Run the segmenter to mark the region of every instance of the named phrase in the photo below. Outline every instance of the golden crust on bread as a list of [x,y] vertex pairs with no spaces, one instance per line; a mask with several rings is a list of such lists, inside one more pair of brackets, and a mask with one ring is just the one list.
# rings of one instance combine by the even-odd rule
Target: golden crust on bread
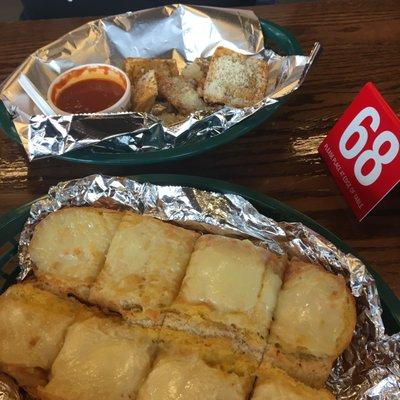
[[309,387],[295,380],[280,370],[272,368],[267,369],[259,372],[251,400],[330,400],[334,400],[335,398],[328,390],[324,389],[317,390]]
[[254,354],[253,348],[249,348],[247,343],[241,343],[233,337],[230,331],[230,336],[225,336],[213,326],[209,326],[207,331],[199,329],[198,325],[186,321],[181,318],[174,319],[174,315],[170,314],[165,319],[161,328],[159,336],[159,345],[162,350],[170,352],[179,349],[182,351],[193,351],[206,362],[210,365],[216,366],[229,373],[233,372],[241,376],[254,374],[260,363],[260,358],[261,354]]
[[42,283],[52,290],[62,293],[71,293],[86,301],[90,287],[103,265],[109,245],[120,220],[122,214],[116,211],[92,207],[72,207],[60,210],[50,214],[37,225],[34,231],[29,248],[30,257],[34,265],[34,274]]
[[93,317],[73,324],[67,331],[64,344],[52,367],[49,383],[44,387],[38,389],[41,398],[47,400],[57,399],[62,400],[92,400],[103,399],[114,400],[134,398],[141,384],[148,372],[155,352],[155,347],[151,339],[141,331],[129,327],[110,318]]
[[203,335],[208,335],[229,337],[243,344],[256,359],[260,359],[265,346],[265,342],[281,283],[281,276],[284,270],[285,260],[254,244],[247,240],[241,240],[215,235],[204,235],[196,242],[182,286],[178,296],[171,308],[171,312],[164,321],[172,328],[186,325],[188,329]]
[[140,77],[137,81],[132,87],[131,106],[133,111],[142,112],[148,112],[151,110],[155,103],[156,98],[158,94],[158,88],[156,79],[156,75],[154,70],[150,70]]
[[295,379],[313,388],[323,388],[332,369],[332,363],[334,360],[330,357],[315,357],[311,355],[300,353],[287,353],[281,349],[278,345],[273,345],[268,343],[265,351],[262,365],[265,367],[274,367],[282,369],[289,375]]
[[138,400],[174,400],[178,399],[185,400],[202,400],[206,398],[211,398],[221,400],[246,400],[249,393],[253,382],[251,377],[241,377],[233,373],[227,373],[216,366],[208,364],[195,351],[179,348],[171,349],[170,347],[169,351],[160,351],[150,373],[147,377],[138,394]]
[[195,242],[199,235],[195,232],[178,227],[147,216],[143,216],[127,211],[122,219],[110,246],[104,267],[95,282],[90,292],[90,301],[120,313],[127,318],[145,323],[147,319],[156,323],[160,324],[160,311],[171,304],[178,291]]
[[125,58],[125,70],[130,80],[133,85],[146,73],[151,70],[154,70],[156,74],[157,80],[162,77],[169,76],[177,76],[179,73],[177,66],[176,60],[172,59],[156,59],[134,58]]
[[283,368],[297,378],[310,385],[318,387],[325,381],[329,373],[332,363],[344,350],[348,345],[352,337],[356,320],[356,312],[354,300],[342,276],[337,276],[328,272],[321,267],[295,259],[291,261],[286,271],[283,287],[280,291],[268,342],[269,343],[267,355],[271,364]]
[[208,102],[229,105],[235,107],[246,107],[251,106],[264,98],[268,81],[268,66],[265,61],[252,57],[246,56],[226,48],[218,47],[212,56],[204,86],[204,99]]
[[33,387],[46,382],[48,372],[63,343],[65,333],[67,329],[74,321],[83,308],[78,302],[61,299],[50,293],[42,290],[29,283],[12,285],[0,298],[0,368],[15,378],[19,384],[29,390]]

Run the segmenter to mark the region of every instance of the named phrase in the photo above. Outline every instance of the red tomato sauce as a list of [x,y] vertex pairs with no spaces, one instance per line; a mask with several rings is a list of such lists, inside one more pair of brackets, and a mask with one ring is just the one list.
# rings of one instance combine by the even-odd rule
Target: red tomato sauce
[[55,100],[55,105],[60,109],[66,112],[73,113],[94,113],[106,109],[114,104],[123,96],[125,89],[120,85],[112,80],[102,79],[86,79],[75,83],[62,90]]

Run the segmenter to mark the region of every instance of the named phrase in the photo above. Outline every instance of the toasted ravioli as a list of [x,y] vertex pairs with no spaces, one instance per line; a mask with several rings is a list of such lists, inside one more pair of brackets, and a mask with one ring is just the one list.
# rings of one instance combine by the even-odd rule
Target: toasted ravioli
[[138,395],[138,400],[201,400],[205,399],[214,400],[245,400],[250,388],[247,380],[236,375],[226,373],[215,367],[209,366],[200,358],[194,354],[164,354],[159,356],[145,382],[141,388]]
[[138,80],[133,86],[132,91],[131,104],[133,111],[144,112],[148,112],[151,110],[155,103],[156,98],[158,94],[158,90],[155,72],[154,70],[150,70],[141,77]]
[[194,63],[188,64],[186,65],[182,72],[183,77],[194,80],[195,82],[199,84],[203,83],[208,71],[209,66],[209,62],[208,59],[205,59],[197,58],[192,62]]
[[184,121],[187,118],[183,115],[170,112],[164,112],[159,115],[159,118],[163,124],[164,125],[168,127],[172,126]]
[[120,212],[105,209],[90,207],[75,207],[60,210],[50,214],[36,226],[29,248],[30,256],[34,264],[34,272],[37,278],[51,289],[64,293],[72,293],[81,298],[87,299],[90,287],[103,265],[108,248],[122,215]]
[[42,399],[72,400],[89,400],[106,399],[111,400],[134,399],[141,384],[149,370],[154,352],[152,341],[141,332],[110,319],[95,317],[73,324],[68,330],[64,344],[52,367],[50,381],[45,387],[38,390]]
[[177,65],[176,60],[172,59],[157,59],[135,58],[127,58],[125,61],[125,70],[132,84],[135,85],[138,80],[145,74],[151,70],[155,71],[157,80],[162,77],[169,76],[177,76],[179,72]]
[[207,102],[223,104],[229,105],[235,107],[247,107],[253,105],[264,98],[268,81],[268,66],[265,61],[252,57],[246,56],[226,48],[218,47],[212,56],[204,86],[204,98]]
[[330,400],[334,400],[335,398],[331,393],[324,389],[317,390],[309,387],[295,380],[287,375],[282,371],[275,369],[270,369],[259,376],[254,389],[252,400]]
[[181,114],[189,114],[192,112],[199,110],[205,110],[207,106],[199,95],[194,85],[182,76],[171,76],[169,77],[164,77],[159,80],[159,91],[163,98],[167,99]]
[[204,235],[197,241],[179,294],[172,308],[176,312],[167,317],[166,323],[172,326],[177,323],[174,319],[180,318],[185,319],[190,329],[205,333],[220,330],[227,334],[234,331],[249,344],[252,335],[255,341],[254,346],[260,346],[260,352],[265,344],[264,340],[267,335],[281,282],[281,278],[285,264],[285,259],[274,255],[263,248],[253,245],[250,241],[236,239],[215,235]]
[[203,96],[204,83],[206,78],[209,67],[209,59],[196,58],[191,64],[187,64],[185,68],[183,69],[182,74],[184,78],[192,80],[197,86],[197,91],[200,96]]
[[47,373],[61,348],[67,328],[73,323],[77,314],[81,311],[81,306],[77,302],[61,299],[53,294],[39,289],[29,283],[12,285],[0,298],[0,368],[14,377],[20,385],[29,388],[45,383],[47,378]]
[[318,266],[294,260],[289,264],[282,289],[279,295],[269,338],[269,348],[267,355],[272,363],[286,370],[300,380],[317,387],[322,385],[328,376],[331,364],[343,351],[348,345],[352,337],[356,320],[356,312],[354,299],[347,287],[343,277],[332,274]]
[[104,267],[92,288],[90,294],[90,301],[121,313],[128,318],[140,319],[145,313],[145,317],[157,320],[158,312],[163,308],[171,304],[178,291],[195,242],[199,235],[194,232],[161,221],[151,217],[138,215],[128,211],[124,216],[117,230],[109,249]]

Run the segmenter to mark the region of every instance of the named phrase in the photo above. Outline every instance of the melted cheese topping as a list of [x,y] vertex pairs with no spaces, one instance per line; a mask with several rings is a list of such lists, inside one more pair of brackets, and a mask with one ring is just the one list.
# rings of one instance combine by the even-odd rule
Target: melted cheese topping
[[92,318],[82,322],[76,323],[69,328],[63,348],[53,364],[51,381],[43,390],[46,396],[67,400],[93,400],[104,399],[111,400],[130,399],[134,398],[140,384],[146,375],[150,365],[151,357],[150,345],[144,339],[124,337],[125,333],[120,337],[118,326],[97,318]]
[[252,316],[254,322],[258,327],[258,331],[265,336],[269,330],[276,305],[279,291],[280,291],[282,283],[282,279],[271,269],[267,269],[264,278],[264,282],[259,298],[259,300]]
[[297,381],[279,369],[271,368],[266,362],[266,369],[263,369],[261,376],[257,378],[257,380],[252,398],[252,400],[321,400],[334,400],[334,397],[325,389],[318,390],[307,386],[302,383]]
[[325,390],[316,390],[302,386],[297,386],[291,383],[273,380],[257,385],[251,400],[271,400],[269,399],[278,400],[334,400]]
[[191,254],[195,240],[199,237],[197,233],[171,225],[149,217],[138,216],[132,213],[127,213],[122,220],[111,244],[104,267],[91,292],[92,297],[117,304],[124,309],[128,309],[138,305],[144,308],[170,305],[177,292]]
[[101,209],[89,208],[66,208],[51,214],[38,224],[34,232],[29,249],[32,260],[36,266],[39,273],[52,275],[58,278],[85,284],[91,283],[97,275],[104,262],[106,252],[109,246],[112,237],[120,220],[122,213],[113,212]]
[[50,367],[61,347],[67,327],[73,322],[77,308],[75,304],[62,300],[51,294],[35,288],[28,284],[11,286],[0,298],[0,362],[7,364],[16,364],[22,367],[39,367],[46,370]]
[[270,342],[279,342],[284,351],[294,352],[298,351],[308,353],[317,356],[331,356],[336,357],[338,352],[337,345],[338,341],[345,331],[347,322],[346,315],[348,308],[348,296],[344,282],[334,275],[321,270],[311,265],[311,267],[298,273],[294,273],[287,279],[279,296],[274,319],[275,321],[271,328]]
[[244,400],[246,396],[241,379],[237,376],[233,374],[228,375],[217,369],[209,367],[200,359],[193,357],[175,357],[171,356],[160,359],[147,378],[138,395],[138,400],[216,400]]
[[246,313],[255,307],[261,288],[268,253],[263,249],[255,246],[248,241],[243,241],[219,236],[205,235],[197,241],[195,250],[192,255],[184,281],[181,295],[184,300],[193,304],[207,303],[217,310],[224,313],[229,312],[239,312]]

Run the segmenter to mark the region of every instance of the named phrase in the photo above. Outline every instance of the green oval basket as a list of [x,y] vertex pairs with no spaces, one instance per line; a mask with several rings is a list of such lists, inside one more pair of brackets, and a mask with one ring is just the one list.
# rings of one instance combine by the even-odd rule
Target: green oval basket
[[[252,190],[244,187],[213,179],[178,175],[140,175],[131,177],[140,182],[149,182],[161,185],[171,185],[188,186],[211,191],[236,194],[240,195],[252,203],[259,212],[278,221],[300,222],[322,235],[345,253],[351,253],[357,256],[343,241],[308,217],[281,202]],[[29,214],[31,202],[16,209],[0,218],[0,292],[6,289],[10,284],[14,283],[18,274],[18,263],[16,257],[18,249],[17,238]],[[369,265],[365,263],[375,279],[378,289],[383,309],[383,318],[387,333],[392,334],[400,331],[400,302],[379,275]]]
[[[232,141],[237,138],[245,134],[266,120],[283,104],[284,104],[290,95],[265,109],[260,110],[254,114],[230,128],[220,135],[194,143],[180,146],[173,149],[144,152],[116,152],[94,147],[72,151],[57,157],[71,162],[104,165],[140,165],[164,162],[178,160],[202,153]],[[280,55],[302,55],[303,53],[298,42],[294,36],[280,26],[265,20],[260,20],[261,25],[267,48],[273,47]],[[13,140],[20,143],[20,140],[4,104],[0,100],[0,128]]]

